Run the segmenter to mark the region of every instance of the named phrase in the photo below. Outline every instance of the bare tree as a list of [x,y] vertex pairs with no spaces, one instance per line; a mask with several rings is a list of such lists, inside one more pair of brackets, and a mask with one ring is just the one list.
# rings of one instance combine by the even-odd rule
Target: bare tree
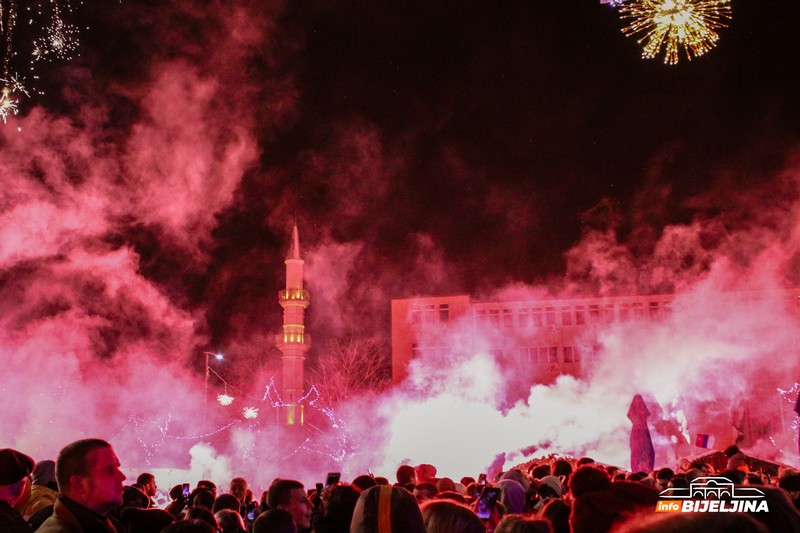
[[372,339],[359,339],[351,336],[348,340],[333,340],[328,343],[327,353],[320,355],[318,368],[313,371],[317,388],[327,403],[334,404],[351,395],[371,391],[381,391],[391,382],[391,369],[390,362],[385,344]]

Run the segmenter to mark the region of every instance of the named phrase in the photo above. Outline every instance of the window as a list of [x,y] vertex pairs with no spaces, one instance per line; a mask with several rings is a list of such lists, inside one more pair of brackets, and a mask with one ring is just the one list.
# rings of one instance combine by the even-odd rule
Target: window
[[659,306],[659,302],[655,301],[649,303],[649,316],[652,317],[657,317],[659,314],[660,310]]
[[627,320],[629,317],[629,304],[625,303],[621,303],[620,305],[619,314],[619,319],[622,321]]
[[556,347],[550,347],[548,348],[549,358],[549,362],[552,363],[558,363],[558,348]]
[[554,307],[547,307],[546,310],[546,323],[548,326],[552,326],[556,325],[556,311]]
[[573,362],[573,347],[571,346],[565,346],[564,349],[564,361],[565,363],[569,363]]
[[643,307],[642,303],[637,302],[632,304],[633,316],[636,318],[642,318],[644,315]]
[[417,325],[421,323],[422,321],[422,315],[421,310],[418,306],[414,306],[411,310],[411,321],[412,325]]
[[532,313],[533,323],[535,326],[540,327],[543,325],[542,314],[542,309],[538,307],[532,309]]
[[563,325],[572,325],[572,311],[571,307],[567,306],[561,308],[562,322]]
[[535,364],[538,360],[538,352],[536,348],[526,347],[520,347],[519,352],[520,360],[526,361],[530,364]]
[[604,322],[609,323],[613,322],[615,317],[615,306],[613,303],[605,304],[604,313]]
[[449,304],[440,304],[439,309],[439,318],[440,322],[445,323],[449,322]]
[[575,308],[575,322],[577,325],[581,325],[585,324],[586,320],[585,310],[585,306],[581,305],[577,305]]
[[508,328],[514,328],[513,313],[513,309],[503,309],[503,327]]
[[499,309],[489,309],[489,322],[491,326],[495,328],[499,328],[500,324],[500,316]]
[[598,323],[600,320],[600,310],[599,305],[595,304],[588,305],[589,323]]
[[486,329],[486,311],[482,309],[477,310],[475,315],[476,319],[476,327],[480,329]]
[[522,328],[526,328],[530,327],[531,323],[530,310],[528,307],[519,309],[518,319],[519,327]]
[[435,310],[435,304],[425,304],[425,323],[434,323],[436,315]]
[[421,356],[421,350],[419,344],[415,343],[413,343],[411,349],[413,358],[417,358]]
[[581,355],[580,351],[578,347],[573,347],[573,361],[577,363],[581,361]]
[[539,355],[538,362],[540,364],[547,364],[548,358],[548,348],[546,347],[539,347],[538,350]]

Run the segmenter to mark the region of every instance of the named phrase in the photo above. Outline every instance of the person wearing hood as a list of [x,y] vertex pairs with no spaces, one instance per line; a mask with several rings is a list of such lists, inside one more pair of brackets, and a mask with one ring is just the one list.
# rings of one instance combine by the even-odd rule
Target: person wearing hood
[[365,490],[360,496],[356,505],[350,528],[350,533],[425,533],[425,527],[420,509],[413,495],[401,487],[383,486],[379,485]]

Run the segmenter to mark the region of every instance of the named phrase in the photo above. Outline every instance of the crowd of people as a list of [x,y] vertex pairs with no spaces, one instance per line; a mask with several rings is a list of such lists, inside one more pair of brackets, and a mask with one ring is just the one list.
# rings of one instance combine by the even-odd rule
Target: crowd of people
[[[617,467],[598,464],[590,458],[572,459],[556,456],[535,461],[492,476],[464,477],[458,480],[438,476],[434,465],[399,465],[394,480],[362,474],[345,483],[336,475],[308,490],[299,480],[277,479],[257,498],[245,478],[235,476],[224,493],[210,480],[173,486],[169,492],[171,502],[162,509],[153,503],[159,489],[152,473],[142,473],[133,484],[125,486],[118,458],[109,443],[99,439],[83,439],[63,447],[56,460],[35,461],[23,452],[7,448],[0,450],[0,533],[273,533],[564,533],[706,532],[800,532],[800,472],[783,467],[776,477],[749,471],[745,455],[735,447],[727,448],[728,465],[717,473],[710,464],[684,462],[674,469],[664,468],[651,472],[626,472]],[[767,503],[746,512],[655,512],[665,490],[688,490],[696,479],[711,477],[728,480],[734,486],[745,487]]]

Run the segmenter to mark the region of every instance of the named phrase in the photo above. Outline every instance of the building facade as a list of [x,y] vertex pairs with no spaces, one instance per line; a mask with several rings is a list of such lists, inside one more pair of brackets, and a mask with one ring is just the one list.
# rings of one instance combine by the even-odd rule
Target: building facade
[[669,311],[674,295],[661,295],[590,298],[548,298],[520,301],[479,301],[465,295],[400,299],[392,301],[392,361],[393,383],[399,383],[406,378],[410,361],[429,351],[445,357],[454,350],[469,351],[484,349],[500,360],[507,359],[529,364],[538,382],[547,383],[560,374],[579,375],[592,361],[599,348],[593,338],[592,331],[605,323],[650,317],[655,318]]

